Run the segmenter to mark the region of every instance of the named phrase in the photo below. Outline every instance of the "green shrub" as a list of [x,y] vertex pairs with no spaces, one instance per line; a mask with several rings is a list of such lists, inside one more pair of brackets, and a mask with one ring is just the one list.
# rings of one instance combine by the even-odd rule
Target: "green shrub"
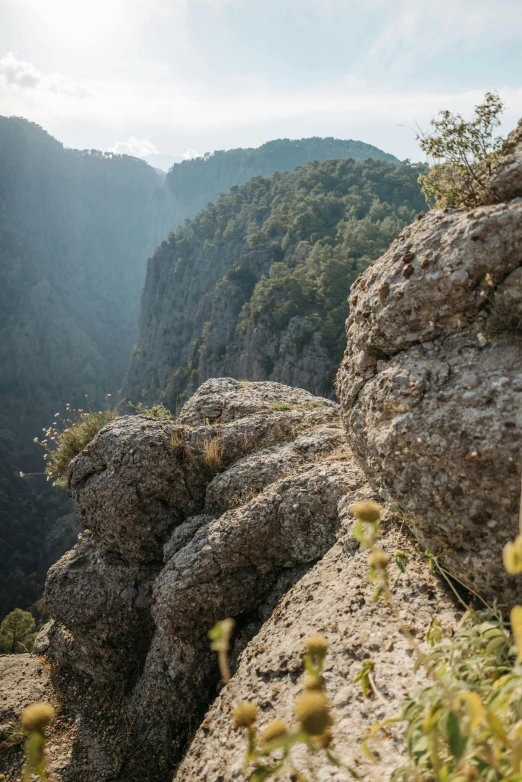
[[26,652],[31,650],[36,635],[35,630],[35,620],[31,613],[18,608],[16,608],[4,618],[0,626],[0,653],[12,654]]
[[430,666],[432,681],[417,696],[407,698],[403,705],[401,718],[406,724],[406,741],[408,761],[394,772],[392,782],[422,782],[425,778],[456,780],[476,779],[491,781],[521,779],[522,741],[520,719],[522,687],[522,672],[517,664],[517,651],[510,632],[500,613],[490,609],[476,613],[470,612],[452,639],[441,639],[436,623],[432,651],[426,655],[426,663]]
[[148,416],[157,419],[172,420],[174,416],[163,404],[157,404],[150,407],[146,406],[141,402],[136,405],[129,402],[128,406],[133,410],[136,415]]
[[[57,412],[54,423],[48,428],[43,430],[45,434],[43,441],[35,437],[35,442],[44,447],[46,466],[45,471],[48,480],[51,480],[54,486],[65,487],[66,483],[67,470],[70,463],[91,441],[104,426],[119,416],[118,411],[108,406],[104,411],[86,411],[82,409],[73,409],[67,404],[65,418]],[[105,398],[108,405],[110,395]]]
[[487,92],[483,103],[476,106],[471,120],[467,121],[459,114],[453,114],[446,110],[439,112],[438,118],[431,121],[432,133],[421,133],[417,136],[421,149],[432,163],[429,172],[419,177],[426,200],[440,208],[451,207],[469,209],[489,203],[489,181],[497,169],[505,142],[499,137],[494,135],[495,130],[500,124],[500,117],[504,107],[497,93]]

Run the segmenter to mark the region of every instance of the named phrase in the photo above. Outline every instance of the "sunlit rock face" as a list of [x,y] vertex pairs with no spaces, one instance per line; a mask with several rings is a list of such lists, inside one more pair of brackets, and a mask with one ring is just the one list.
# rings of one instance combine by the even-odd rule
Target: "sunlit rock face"
[[486,598],[508,604],[521,597],[520,589],[502,568],[502,546],[517,534],[522,448],[522,201],[522,140],[520,127],[510,136],[505,164],[491,182],[491,205],[468,211],[434,210],[404,230],[383,257],[374,263],[352,286],[347,327],[347,347],[337,380],[343,418],[351,445],[371,484],[391,499],[423,545],[435,552],[448,570]]

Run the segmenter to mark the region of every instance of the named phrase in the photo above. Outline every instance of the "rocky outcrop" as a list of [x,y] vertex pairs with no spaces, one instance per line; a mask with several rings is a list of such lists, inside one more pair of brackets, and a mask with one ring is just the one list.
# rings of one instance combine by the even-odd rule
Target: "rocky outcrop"
[[69,467],[68,486],[85,530],[79,543],[50,570],[46,587],[46,603],[53,620],[38,637],[35,649],[57,663],[54,684],[66,708],[78,709],[77,735],[63,780],[77,780],[86,771],[97,780],[165,780],[180,757],[189,732],[198,722],[214,694],[219,674],[206,634],[216,621],[230,615],[237,619],[234,656],[245,646],[280,598],[334,544],[340,525],[339,504],[358,496],[366,480],[348,450],[336,403],[274,383],[242,383],[226,378],[207,381],[181,411],[176,422],[137,416],[117,419],[105,427]]
[[[426,684],[425,673],[414,670],[414,658],[406,640],[392,620],[389,607],[373,600],[375,587],[368,580],[367,553],[360,551],[351,534],[352,519],[348,510],[349,501],[340,502],[342,525],[340,539],[328,552],[285,596],[240,657],[236,674],[220,694],[208,712],[175,776],[175,782],[225,782],[249,778],[242,771],[246,753],[245,732],[234,729],[232,711],[238,701],[251,701],[258,705],[258,729],[262,729],[275,718],[284,719],[289,725],[295,722],[292,703],[303,690],[303,660],[306,638],[322,635],[329,643],[325,674],[326,690],[333,705],[333,752],[345,763],[357,771],[365,782],[380,782],[387,779],[405,756],[405,748],[401,728],[390,730],[385,741],[377,739],[371,743],[378,760],[370,764],[360,745],[374,723],[397,714],[405,697]],[[388,518],[384,525],[383,548],[391,553],[399,549],[408,554],[408,568],[402,576],[395,567],[390,571],[392,588],[403,618],[419,638],[423,638],[432,618],[437,616],[448,633],[458,622],[458,612],[437,578],[428,568],[409,539],[398,531],[393,519]],[[308,779],[344,782],[354,778],[347,771],[334,766],[322,752],[307,760],[302,747],[293,750],[293,761]],[[375,662],[376,691],[366,701],[362,696],[360,683],[353,681],[361,669],[363,658]]]
[[[484,597],[508,604],[521,596],[515,580],[504,573],[501,562],[502,547],[517,534],[522,448],[522,199],[518,198],[468,211],[434,210],[404,230],[383,257],[374,263],[352,286],[347,332],[348,346],[336,381],[346,427],[354,453],[372,485],[393,502],[423,546],[436,553],[442,566]],[[492,197],[518,197],[522,171],[520,125],[508,143],[509,157],[492,182]]]

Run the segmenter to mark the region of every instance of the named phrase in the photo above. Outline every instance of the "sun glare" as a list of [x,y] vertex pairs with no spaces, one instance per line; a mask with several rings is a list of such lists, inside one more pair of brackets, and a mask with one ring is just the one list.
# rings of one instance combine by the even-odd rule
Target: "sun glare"
[[91,0],[87,3],[72,0],[45,0],[45,4],[40,0],[26,0],[29,12],[38,23],[48,39],[81,46],[95,43],[100,40],[115,36],[132,20],[133,10],[136,4],[122,0]]

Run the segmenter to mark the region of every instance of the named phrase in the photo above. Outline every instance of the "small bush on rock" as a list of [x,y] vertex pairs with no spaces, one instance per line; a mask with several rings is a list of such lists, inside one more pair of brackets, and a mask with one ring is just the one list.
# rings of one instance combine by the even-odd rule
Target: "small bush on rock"
[[136,405],[129,402],[128,406],[133,410],[136,415],[146,416],[158,419],[172,420],[174,417],[172,413],[162,404],[158,404],[148,407],[141,402]]
[[498,166],[505,142],[499,137],[494,135],[495,130],[500,124],[500,116],[504,107],[497,93],[487,92],[483,103],[476,106],[471,120],[467,121],[459,114],[454,114],[447,110],[439,112],[438,118],[431,121],[432,132],[418,134],[417,139],[422,150],[433,164],[428,173],[419,177],[426,200],[440,208],[451,207],[470,209],[489,203],[489,183]]
[[13,654],[26,652],[31,650],[36,635],[35,630],[35,620],[31,613],[18,608],[16,608],[4,618],[0,626],[0,653]]

